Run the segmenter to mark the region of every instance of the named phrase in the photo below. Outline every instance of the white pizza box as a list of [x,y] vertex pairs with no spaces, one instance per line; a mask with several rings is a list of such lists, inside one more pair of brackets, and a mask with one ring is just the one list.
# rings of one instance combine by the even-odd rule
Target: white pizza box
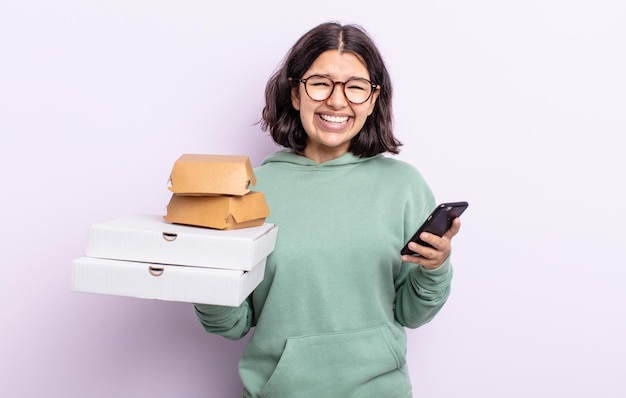
[[276,224],[266,223],[253,227],[231,230],[220,230],[202,227],[167,223],[161,215],[145,214],[134,214],[91,225],[88,229],[88,236],[85,256],[96,258],[214,268],[232,269],[249,271],[274,250],[277,233]]
[[230,306],[239,306],[263,280],[266,258],[262,260],[249,271],[169,265],[85,257],[81,257],[73,260],[72,277],[72,291],[78,292],[93,293],[150,299]]

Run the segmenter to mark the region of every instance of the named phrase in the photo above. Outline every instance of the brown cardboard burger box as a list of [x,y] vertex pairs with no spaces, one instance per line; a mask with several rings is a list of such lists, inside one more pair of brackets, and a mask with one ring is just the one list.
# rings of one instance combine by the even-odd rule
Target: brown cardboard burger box
[[173,194],[167,207],[167,213],[164,217],[165,220],[172,223],[198,226],[224,230],[247,228],[262,225],[269,214],[269,209],[262,192],[253,191],[241,196],[229,196],[225,195],[211,196],[190,196]]
[[239,196],[247,194],[251,185],[255,185],[256,181],[250,159],[246,156],[205,154],[182,154],[175,162],[169,178],[169,190],[176,194],[187,195],[235,195]]

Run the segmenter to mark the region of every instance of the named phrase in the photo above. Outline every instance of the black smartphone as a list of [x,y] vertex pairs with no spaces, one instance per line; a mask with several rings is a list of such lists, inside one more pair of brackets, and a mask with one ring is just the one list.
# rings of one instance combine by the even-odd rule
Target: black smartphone
[[408,243],[412,241],[424,246],[431,247],[433,246],[421,240],[419,237],[422,232],[428,232],[436,235],[441,236],[451,227],[453,220],[461,215],[468,208],[468,202],[463,201],[461,202],[452,202],[439,204],[427,218],[401,250],[401,254],[420,255],[408,249]]

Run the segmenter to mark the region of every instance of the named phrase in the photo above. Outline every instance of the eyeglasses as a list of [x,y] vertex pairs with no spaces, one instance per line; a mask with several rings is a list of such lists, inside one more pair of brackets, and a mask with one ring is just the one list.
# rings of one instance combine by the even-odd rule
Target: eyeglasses
[[356,105],[361,104],[369,100],[375,90],[381,87],[364,78],[356,78],[350,79],[344,82],[339,81],[335,81],[325,76],[317,75],[313,75],[306,78],[298,79],[289,78],[305,85],[305,90],[310,99],[320,102],[326,100],[331,97],[337,84],[341,84],[344,95],[349,102]]

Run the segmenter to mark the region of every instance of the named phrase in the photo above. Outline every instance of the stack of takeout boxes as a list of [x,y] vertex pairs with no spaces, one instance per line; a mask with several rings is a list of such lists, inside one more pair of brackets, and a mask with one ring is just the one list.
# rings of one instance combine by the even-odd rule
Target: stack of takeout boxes
[[184,154],[176,161],[170,177],[170,189],[173,193],[165,215],[138,214],[118,218],[92,225],[88,229],[86,255],[73,261],[72,290],[76,291],[176,301],[232,306],[238,306],[254,289],[263,280],[266,258],[274,250],[278,226],[265,222],[269,209],[261,192],[249,191],[256,181],[248,158],[243,156]]

